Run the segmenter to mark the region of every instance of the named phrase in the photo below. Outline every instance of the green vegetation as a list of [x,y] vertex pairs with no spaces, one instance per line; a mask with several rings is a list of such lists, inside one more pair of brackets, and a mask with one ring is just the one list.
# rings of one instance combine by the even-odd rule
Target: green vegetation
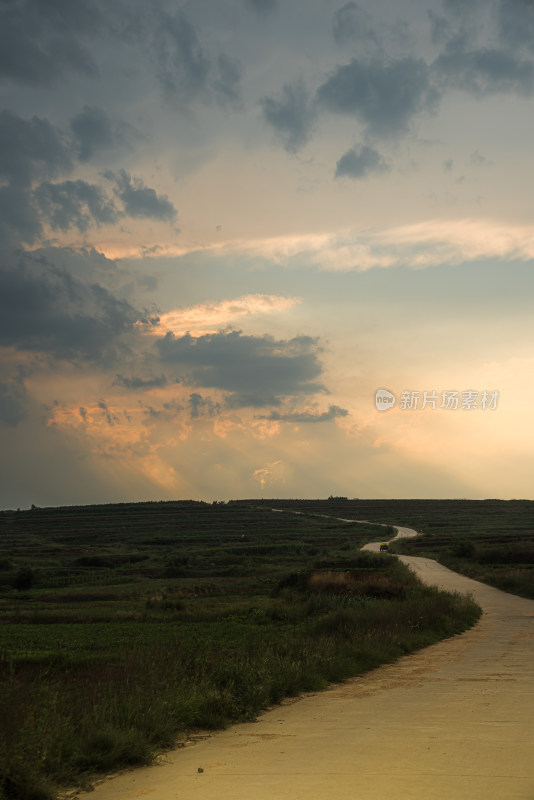
[[534,599],[534,529],[524,535],[519,535],[506,532],[484,533],[475,533],[469,538],[454,536],[436,536],[429,534],[423,536],[418,544],[405,542],[394,547],[397,552],[433,558],[451,569],[510,593]]
[[331,498],[325,501],[272,501],[273,505],[314,513],[330,514],[349,519],[363,519],[412,527],[423,534],[419,537],[397,542],[394,552],[433,558],[453,570],[511,593],[534,599],[534,500],[486,500],[482,501],[464,500],[344,500],[340,498]]
[[384,528],[346,523],[318,516],[277,513],[259,505],[183,502],[49,509],[0,513],[0,737],[0,799],[35,800],[53,798],[58,786],[84,782],[92,774],[131,764],[148,763],[158,751],[175,745],[188,730],[224,727],[232,721],[250,719],[283,697],[317,689],[374,667],[470,627],[480,614],[473,601],[421,586],[411,572],[392,556],[359,552],[362,543],[383,538]]

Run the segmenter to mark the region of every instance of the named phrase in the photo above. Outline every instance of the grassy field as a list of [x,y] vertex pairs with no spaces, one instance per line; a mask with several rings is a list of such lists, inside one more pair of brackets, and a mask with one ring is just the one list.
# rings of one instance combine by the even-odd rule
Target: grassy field
[[[22,800],[49,800],[61,786],[85,783],[89,776],[131,764],[148,763],[158,751],[173,746],[190,730],[222,727],[233,721],[249,719],[284,697],[319,689],[470,627],[480,615],[471,601],[422,587],[396,558],[358,552],[364,542],[384,538],[383,527],[349,524],[312,514],[272,513],[269,504],[175,502],[0,512],[0,797]],[[319,513],[330,513],[332,503],[320,508]]]
[[394,523],[413,528],[423,534],[417,538],[395,544],[395,552],[433,558],[451,569],[509,592],[534,599],[534,501],[524,500],[503,501],[499,500],[348,500],[340,498],[327,501],[272,501],[273,505],[316,513],[330,514],[351,519],[367,519],[375,522]]

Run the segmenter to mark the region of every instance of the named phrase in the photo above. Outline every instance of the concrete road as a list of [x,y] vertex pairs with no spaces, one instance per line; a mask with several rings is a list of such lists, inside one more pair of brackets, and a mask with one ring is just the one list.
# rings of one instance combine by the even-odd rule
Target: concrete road
[[473,595],[485,613],[474,629],[320,693],[307,695],[266,712],[257,722],[241,724],[168,754],[160,765],[133,770],[101,783],[91,795],[92,800],[123,800],[151,796],[158,800],[422,800],[534,800],[534,601],[518,598],[457,575],[433,561],[414,557],[402,557],[426,583]]
[[[394,526],[397,532],[395,537],[389,541],[394,543],[396,539],[405,538],[409,538],[417,536],[418,534],[416,530],[405,527],[399,526]],[[363,546],[361,549],[373,552],[379,552],[380,548],[381,542],[372,542],[374,543],[369,543]],[[349,522],[352,520],[339,520],[342,521]]]

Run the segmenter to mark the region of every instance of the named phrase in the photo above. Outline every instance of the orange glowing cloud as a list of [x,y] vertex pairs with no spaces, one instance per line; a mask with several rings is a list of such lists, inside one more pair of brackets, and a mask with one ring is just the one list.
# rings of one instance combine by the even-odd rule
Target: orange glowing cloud
[[[530,225],[516,225],[491,219],[430,219],[412,224],[381,229],[377,228],[360,229],[346,228],[340,230],[309,233],[299,233],[272,237],[228,240],[204,245],[170,245],[159,247],[155,256],[180,257],[193,252],[210,252],[215,257],[228,257],[237,255],[263,258],[279,264],[300,256],[328,271],[367,270],[373,268],[389,268],[404,264],[422,268],[447,263],[457,264],[461,262],[496,257],[512,260],[528,260],[534,257],[534,227]],[[150,252],[144,251],[137,256],[150,257]]]
[[143,331],[151,335],[159,336],[171,330],[175,335],[183,335],[187,333],[199,336],[214,332],[237,319],[243,317],[264,314],[280,313],[290,309],[301,302],[300,298],[258,294],[249,294],[234,299],[217,302],[209,302],[181,309],[177,309],[161,314],[157,325],[148,327],[143,326]]
[[129,468],[162,489],[171,490],[177,488],[178,477],[173,467],[160,458],[158,450],[169,442],[151,441],[149,429],[143,424],[143,411],[139,408],[125,409],[102,403],[84,406],[72,405],[55,407],[48,424],[77,439],[83,441],[84,448],[97,458],[112,459],[117,458],[127,463]]
[[262,491],[267,484],[284,482],[284,465],[281,460],[277,460],[263,467],[261,467],[253,471],[252,477],[259,482]]

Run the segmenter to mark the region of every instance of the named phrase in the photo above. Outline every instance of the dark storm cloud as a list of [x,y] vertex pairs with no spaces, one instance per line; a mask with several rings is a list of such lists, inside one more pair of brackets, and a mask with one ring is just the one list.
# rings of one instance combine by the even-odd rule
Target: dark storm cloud
[[315,414],[306,412],[302,412],[288,413],[284,414],[274,411],[268,415],[260,418],[275,421],[285,421],[293,423],[317,423],[330,421],[336,418],[348,416],[349,411],[335,405],[330,405],[327,411]]
[[[42,223],[46,222],[54,229],[66,230],[74,226],[84,233],[90,226],[115,223],[121,216],[142,217],[172,222],[176,216],[176,209],[165,195],[159,195],[139,178],[130,175],[123,170],[117,173],[107,171],[104,176],[114,184],[114,193],[123,203],[124,208],[118,208],[114,199],[108,196],[104,187],[80,179],[55,182],[49,180],[74,169],[73,142],[66,140],[49,120],[35,116],[29,120],[5,110],[0,113],[0,239],[4,247],[13,247],[22,242],[33,243],[42,232]],[[86,106],[79,115],[70,121],[78,156],[83,160],[90,158],[97,150],[114,142],[109,119],[103,110]]]
[[[32,252],[32,258],[36,263],[45,265],[42,269],[48,269],[47,265],[68,274],[85,285],[100,285],[115,293],[120,293],[124,298],[128,295],[133,282],[137,282],[136,274],[130,269],[121,269],[115,261],[108,258],[102,253],[91,247],[74,248],[70,247],[43,247]],[[158,320],[153,320],[154,325]]]
[[80,180],[57,183],[42,182],[35,190],[33,194],[44,217],[53,229],[67,230],[71,227],[76,227],[80,232],[84,232],[94,224],[108,224],[117,221],[119,214],[115,205],[105,194],[101,187]]
[[209,103],[213,101],[224,106],[235,103],[239,98],[242,68],[240,62],[224,53],[210,52],[201,39],[200,32],[181,9],[169,14],[161,5],[135,21],[137,42],[145,48],[155,67],[155,75],[167,102],[172,106],[182,107],[196,100]]
[[147,187],[141,179],[130,175],[123,169],[118,174],[108,171],[104,174],[107,179],[115,183],[115,192],[124,205],[125,215],[132,217],[157,219],[171,221],[175,218],[177,213],[175,208],[166,195],[157,195],[154,189]]
[[273,12],[277,8],[278,4],[278,0],[245,0],[246,4],[251,7],[258,12],[264,14]]
[[194,339],[190,334],[177,338],[171,332],[156,342],[156,347],[163,362],[174,364],[187,371],[189,380],[195,386],[217,388],[231,393],[227,403],[232,407],[249,405],[258,407],[278,403],[282,397],[313,393],[325,389],[316,379],[321,375],[321,366],[317,356],[318,348],[316,339],[303,336],[288,340],[276,340],[268,335],[260,337],[243,335],[239,330],[205,335]]
[[45,177],[52,177],[71,168],[72,162],[68,146],[61,138],[57,130],[48,120],[35,116],[31,120],[24,119],[4,109],[0,114],[0,177],[13,184],[26,185],[33,179]]
[[391,135],[404,131],[408,126],[412,118],[421,111],[434,109],[437,99],[437,93],[430,81],[428,66],[423,60],[407,57],[384,63],[377,60],[364,62],[354,59],[347,65],[339,66],[323,85],[318,89],[317,96],[319,103],[325,108],[333,112],[355,116],[374,133],[382,135]]
[[463,19],[476,13],[479,8],[483,4],[483,0],[469,0],[469,2],[465,2],[465,0],[442,0],[442,4],[446,12]]
[[242,75],[242,67],[240,62],[236,59],[231,58],[224,54],[220,54],[216,63],[216,69],[213,81],[213,87],[217,101],[221,106],[234,105],[239,101],[240,95],[240,83]]
[[437,75],[446,86],[461,89],[479,96],[495,93],[512,92],[530,97],[534,90],[534,62],[520,57],[508,50],[500,48],[483,48],[473,49],[463,35],[449,40],[440,56],[435,61],[433,67]]
[[157,55],[160,67],[158,75],[159,80],[167,97],[172,98],[179,96],[187,100],[199,94],[205,90],[210,69],[210,61],[203,48],[196,30],[183,12],[179,11],[173,15],[161,12],[160,26],[156,33],[156,39]]
[[67,144],[63,141],[55,128],[48,120],[35,116],[28,121],[4,109],[0,114],[0,243],[3,248],[17,246],[21,241],[33,243],[41,231],[41,223],[38,210],[31,193],[32,182],[36,180],[55,177],[58,173],[69,171],[73,165]]
[[5,379],[0,379],[0,422],[9,427],[15,427],[26,418],[27,414],[28,397],[24,381],[25,374],[23,368],[19,368],[18,373],[14,376],[6,376]]
[[484,24],[483,15],[485,11],[491,10],[491,6],[478,0],[471,0],[467,3],[463,0],[442,0],[439,11],[431,9],[426,12],[430,21],[432,42],[442,44],[461,35],[474,43]]
[[450,21],[446,17],[432,10],[428,10],[428,17],[430,22],[431,36],[433,43],[438,44],[444,44],[452,35],[452,29]]
[[70,126],[75,138],[78,149],[78,157],[80,161],[88,161],[99,150],[111,147],[114,142],[112,127],[109,117],[103,109],[96,107],[90,107],[86,105],[79,114],[71,119]]
[[[235,103],[240,93],[241,66],[235,58],[205,45],[198,30],[182,9],[175,10],[163,0],[149,5],[136,1],[107,3],[97,0],[78,2],[71,0],[4,0],[0,5],[0,78],[40,87],[52,86],[77,74],[99,78],[103,47],[124,48],[159,85],[167,101],[180,107],[193,101],[215,102],[224,106]],[[90,157],[91,142],[87,145],[87,135],[105,136],[102,118],[97,121],[94,117],[78,121],[81,136],[80,153],[82,160]],[[88,133],[87,125],[98,126]]]
[[513,47],[524,46],[531,50],[534,50],[534,3],[530,0],[500,0],[498,7],[498,21],[501,36],[504,42]]
[[74,72],[89,75],[96,75],[98,71],[95,63],[83,40],[97,32],[103,22],[97,4],[90,1],[78,2],[67,0],[14,0],[5,1],[0,3],[0,77],[20,83],[40,86],[52,84]]
[[287,151],[293,153],[306,144],[315,118],[315,109],[314,104],[302,82],[298,82],[294,84],[286,84],[283,88],[281,99],[266,97],[261,100],[264,118],[275,130],[282,140]]
[[336,167],[335,177],[347,177],[355,179],[363,179],[373,173],[381,173],[390,171],[391,167],[381,155],[379,152],[370,146],[361,144],[348,150],[338,161]]
[[119,353],[128,350],[121,340],[122,336],[132,331],[134,323],[142,316],[126,302],[115,297],[105,288],[97,284],[86,285],[80,280],[42,257],[36,259],[24,254],[14,266],[0,268],[0,345],[13,347],[19,350],[43,353],[57,358],[91,360],[113,359]]
[[133,376],[129,378],[117,373],[114,383],[116,385],[121,386],[129,390],[137,391],[167,386],[168,380],[166,376],[162,375],[158,377],[148,378],[142,378],[137,376]]
[[378,39],[372,25],[372,21],[370,15],[355,2],[349,2],[336,11],[333,16],[333,25],[332,30],[334,38],[340,45],[350,41],[367,42],[371,42],[378,46]]
[[17,246],[22,242],[33,243],[41,231],[41,223],[37,209],[34,205],[27,189],[14,188],[10,186],[0,186],[0,254],[4,248],[8,250]]
[[210,397],[204,397],[198,393],[190,393],[189,400],[189,406],[191,418],[208,417],[213,417],[219,415],[221,412],[221,407],[219,403],[215,402]]

